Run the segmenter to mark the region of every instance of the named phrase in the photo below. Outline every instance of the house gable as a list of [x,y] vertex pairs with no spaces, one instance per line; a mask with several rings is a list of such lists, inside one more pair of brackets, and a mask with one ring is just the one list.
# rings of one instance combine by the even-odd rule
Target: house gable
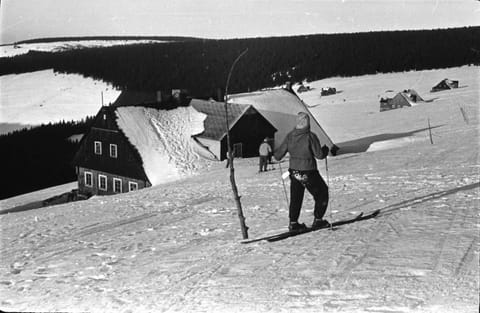
[[[149,181],[143,168],[142,160],[139,154],[136,150],[130,143],[116,123],[115,107],[109,107],[102,107],[95,118],[89,131],[82,139],[80,143],[80,147],[72,161],[75,166],[104,172],[125,177],[130,177],[138,180]],[[101,154],[95,154],[94,148],[96,142],[101,142]],[[116,157],[110,155],[111,149],[110,145],[115,145],[116,149]]]
[[[229,122],[230,136],[232,147],[241,145],[242,155],[237,155],[237,157],[252,157],[258,155],[258,148],[261,142],[267,137],[273,138],[277,129],[257,110],[253,106],[230,103],[228,105],[228,118]],[[215,147],[213,152],[219,160],[226,159],[227,147],[225,112],[225,107],[223,103],[212,101],[192,100],[191,105],[198,111],[208,115],[204,122],[204,132],[194,137],[199,139],[203,142]],[[213,142],[218,142],[217,146]]]

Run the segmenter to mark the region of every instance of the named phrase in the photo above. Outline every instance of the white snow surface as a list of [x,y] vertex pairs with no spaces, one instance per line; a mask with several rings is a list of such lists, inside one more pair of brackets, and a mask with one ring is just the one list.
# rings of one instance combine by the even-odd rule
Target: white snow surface
[[119,45],[126,45],[150,43],[158,43],[166,41],[152,40],[75,40],[71,41],[47,42],[18,44],[12,45],[4,45],[0,46],[0,57],[12,57],[28,53],[29,51],[52,52],[59,52],[68,50],[101,47],[107,47]]
[[[230,172],[221,161],[199,169],[198,175],[125,194],[92,198],[84,201],[1,215],[0,309],[6,311],[135,312],[292,312],[296,313],[341,312],[464,313],[479,311],[479,237],[480,225],[479,200],[479,66],[466,66],[456,68],[329,79],[308,83],[316,89],[301,94],[315,116],[336,143],[355,140],[372,148],[364,153],[342,154],[328,159],[328,173],[323,160],[318,162],[319,170],[329,186],[330,202],[326,219],[335,220],[378,209],[382,211],[377,218],[342,226],[335,231],[323,230],[272,243],[262,241],[244,245],[230,183]],[[288,212],[285,190],[289,191],[289,180],[282,181],[281,174],[288,166],[286,162],[274,165],[275,169],[258,175],[258,158],[235,160],[235,177],[250,238],[286,231]],[[414,87],[425,99],[436,97],[435,101],[408,108],[380,112],[377,96],[387,89],[401,90]],[[446,77],[459,80],[462,88],[431,94],[427,90]],[[307,192],[299,221],[310,224],[313,218],[313,199]],[[319,97],[321,86],[332,86],[343,92],[327,97]],[[429,141],[427,118],[431,121],[434,144]],[[461,115],[460,106],[466,111],[467,120]]]
[[192,107],[181,107],[170,110],[160,110],[152,108],[130,106],[132,107],[120,107],[116,109],[118,126],[122,129],[128,139],[136,148],[142,157],[144,170],[152,185],[156,185],[180,179],[185,176],[193,174],[208,161],[201,159],[194,149],[195,144],[191,136],[201,133],[204,129],[203,125],[206,115],[197,111]]
[[109,84],[76,74],[62,74],[56,73],[52,70],[43,70],[35,72],[0,76],[0,124],[11,123],[25,125],[39,125],[43,123],[77,120],[96,114],[102,105],[102,92],[104,104],[113,103],[120,93]]

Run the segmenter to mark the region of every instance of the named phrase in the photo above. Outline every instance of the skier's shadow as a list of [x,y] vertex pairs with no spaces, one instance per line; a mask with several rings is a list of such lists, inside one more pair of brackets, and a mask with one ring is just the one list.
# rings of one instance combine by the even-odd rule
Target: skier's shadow
[[398,210],[407,206],[418,204],[433,200],[462,191],[470,190],[476,188],[480,188],[480,181],[472,184],[459,187],[448,190],[441,191],[432,193],[424,196],[420,196],[394,204],[390,205],[380,209],[380,213],[382,216],[391,214]]

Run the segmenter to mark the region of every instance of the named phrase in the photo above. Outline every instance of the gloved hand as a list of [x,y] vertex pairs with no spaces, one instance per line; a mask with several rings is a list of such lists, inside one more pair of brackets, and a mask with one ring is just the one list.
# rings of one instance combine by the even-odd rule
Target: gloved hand
[[321,147],[322,153],[323,153],[323,157],[325,157],[329,154],[329,150],[328,146],[325,145]]

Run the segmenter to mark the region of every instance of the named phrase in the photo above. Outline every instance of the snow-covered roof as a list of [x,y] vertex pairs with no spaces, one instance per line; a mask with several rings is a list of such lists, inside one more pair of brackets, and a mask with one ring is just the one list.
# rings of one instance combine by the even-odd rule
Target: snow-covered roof
[[139,106],[125,106],[116,108],[117,123],[119,127],[139,153],[142,160],[145,173],[152,185],[173,181],[195,172],[201,160],[199,155],[195,151],[195,144],[191,136],[203,132],[203,125],[206,115],[197,111],[191,107],[180,107],[170,110],[164,110]]
[[310,116],[311,122],[311,129],[319,138],[321,143],[325,144],[331,148],[334,144],[304,103],[298,96],[284,89],[272,89],[246,93],[229,95],[229,103],[234,103],[247,105],[251,105],[271,123],[277,130],[275,134],[275,146],[279,145],[285,137],[296,125],[296,117],[299,112],[305,112]]

